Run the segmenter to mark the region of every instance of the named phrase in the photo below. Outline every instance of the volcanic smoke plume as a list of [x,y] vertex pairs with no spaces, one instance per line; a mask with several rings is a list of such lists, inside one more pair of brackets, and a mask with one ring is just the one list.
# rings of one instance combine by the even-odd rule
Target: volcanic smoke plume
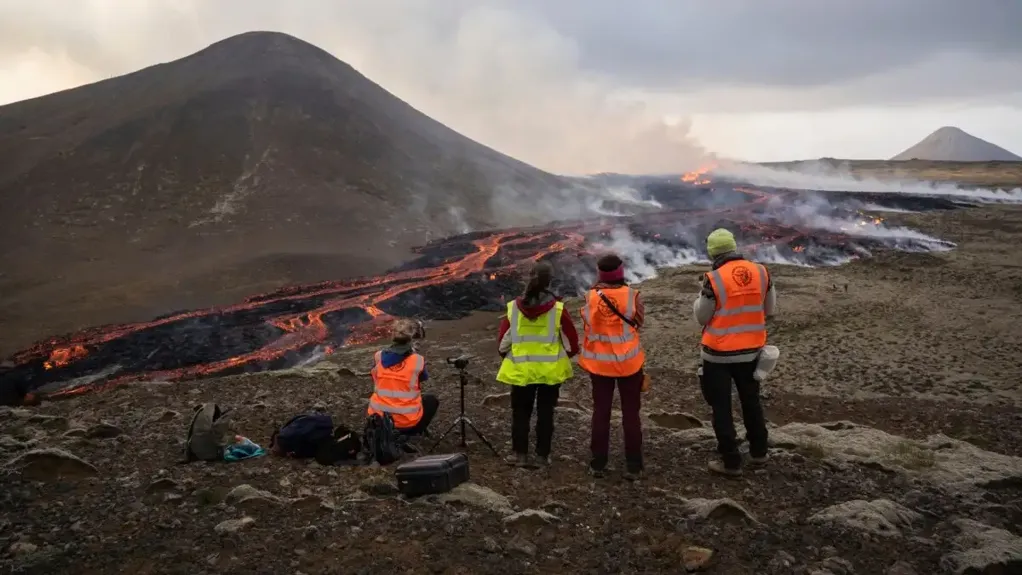
[[593,279],[594,255],[612,249],[624,256],[632,282],[653,276],[656,268],[707,261],[703,245],[706,233],[719,226],[734,231],[744,254],[761,262],[812,266],[840,264],[880,249],[919,251],[949,250],[953,244],[909,229],[885,225],[881,212],[955,209],[984,199],[967,191],[924,195],[895,192],[819,191],[747,185],[736,181],[709,179],[706,169],[674,178],[637,178],[631,181],[642,201],[617,205],[604,199],[603,212],[623,215],[533,227],[469,233],[431,242],[417,249],[418,258],[382,276],[293,287],[253,297],[230,307],[173,313],[144,323],[103,326],[43,341],[12,356],[14,367],[1,376],[0,385],[28,384],[32,389],[60,395],[76,394],[133,381],[171,381],[212,375],[286,368],[344,346],[369,342],[383,337],[389,319],[409,315],[424,319],[455,319],[476,310],[501,310],[506,298],[520,292],[522,275],[534,261],[551,260],[562,281],[556,288],[564,295],[579,295]]

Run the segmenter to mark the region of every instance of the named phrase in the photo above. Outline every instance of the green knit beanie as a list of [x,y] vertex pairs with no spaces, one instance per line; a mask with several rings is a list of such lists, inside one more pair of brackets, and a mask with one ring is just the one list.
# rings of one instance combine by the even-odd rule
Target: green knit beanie
[[718,228],[710,233],[707,238],[707,250],[710,257],[715,257],[726,252],[737,251],[737,246],[735,238],[731,232],[722,228]]

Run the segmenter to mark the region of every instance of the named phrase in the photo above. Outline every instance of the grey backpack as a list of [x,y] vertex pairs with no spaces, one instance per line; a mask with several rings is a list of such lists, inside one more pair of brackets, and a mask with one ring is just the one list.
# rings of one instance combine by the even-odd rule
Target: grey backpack
[[228,415],[231,410],[222,410],[216,403],[206,403],[195,408],[194,415],[187,431],[185,446],[185,463],[199,460],[210,461],[223,460],[224,448],[231,443],[232,435]]

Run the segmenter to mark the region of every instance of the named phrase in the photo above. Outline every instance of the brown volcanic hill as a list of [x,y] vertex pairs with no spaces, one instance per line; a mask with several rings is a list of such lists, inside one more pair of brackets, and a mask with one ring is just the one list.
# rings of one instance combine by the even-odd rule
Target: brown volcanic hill
[[994,144],[971,135],[956,127],[946,126],[940,128],[929,135],[918,143],[892,158],[891,161],[920,160],[958,162],[993,162],[1000,161],[1009,162],[1022,161],[1022,158]]
[[0,321],[5,327],[0,353],[47,335],[98,323],[140,320],[175,309],[219,304],[284,283],[315,281],[381,271],[408,257],[408,248],[438,236],[498,224],[490,199],[500,185],[541,195],[560,187],[562,180],[470,140],[427,117],[326,52],[293,37],[279,33],[253,32],[229,38],[190,56],[119,77],[0,108],[0,195],[6,208],[0,213]]

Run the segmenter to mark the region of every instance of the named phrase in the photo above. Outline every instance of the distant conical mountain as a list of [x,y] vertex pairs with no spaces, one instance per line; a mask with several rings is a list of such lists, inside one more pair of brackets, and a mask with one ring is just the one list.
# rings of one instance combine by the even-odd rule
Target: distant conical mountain
[[1022,161],[1022,157],[1016,155],[1001,147],[971,135],[956,127],[946,126],[938,129],[918,143],[890,159],[894,161],[910,160],[914,159],[936,161],[981,162],[994,161]]

